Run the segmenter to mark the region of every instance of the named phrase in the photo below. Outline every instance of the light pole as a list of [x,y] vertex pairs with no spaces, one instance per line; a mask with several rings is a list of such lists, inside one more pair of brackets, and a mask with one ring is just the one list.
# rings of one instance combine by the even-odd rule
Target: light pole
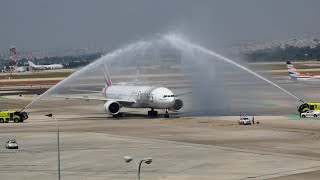
[[136,167],[138,178],[138,180],[140,180],[140,172],[142,163],[145,162],[147,164],[151,164],[152,160],[152,158],[150,157],[142,159],[139,163],[139,165],[137,162],[133,157],[129,156],[124,156],[123,158],[126,163],[128,163],[132,161],[133,159],[134,163],[135,161]]
[[57,140],[57,158],[58,162],[57,160],[58,175],[58,180],[61,180],[60,167],[60,150],[59,135],[59,125],[57,119],[52,115],[54,114],[46,114],[45,116],[55,119],[56,123]]

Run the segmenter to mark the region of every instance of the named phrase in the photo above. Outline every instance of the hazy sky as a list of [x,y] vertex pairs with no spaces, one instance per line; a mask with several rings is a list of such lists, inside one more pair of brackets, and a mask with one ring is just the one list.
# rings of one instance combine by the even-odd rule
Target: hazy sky
[[320,1],[314,0],[216,0],[91,0],[0,0],[0,50],[5,50],[11,45],[15,45],[21,49],[36,49],[86,47],[91,44],[100,44],[109,49],[114,49],[127,43],[160,33],[164,33],[173,31],[182,33],[186,36],[212,46],[237,43],[244,41],[256,41],[280,39],[305,36],[309,34],[319,33]]

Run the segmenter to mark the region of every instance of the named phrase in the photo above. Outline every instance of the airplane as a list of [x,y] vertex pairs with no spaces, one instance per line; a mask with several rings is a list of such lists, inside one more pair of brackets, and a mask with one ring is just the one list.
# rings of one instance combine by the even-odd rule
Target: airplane
[[287,61],[287,66],[289,74],[289,78],[299,82],[302,82],[307,84],[309,83],[311,84],[316,83],[320,83],[320,75],[308,75],[303,73],[299,73],[297,70],[290,61]]
[[63,68],[63,65],[62,64],[58,64],[44,65],[35,65],[33,62],[29,61],[28,62],[29,66],[34,70],[48,70],[55,69],[59,69]]
[[127,85],[113,85],[106,66],[103,67],[105,68],[104,75],[105,86],[102,91],[98,91],[75,89],[70,89],[74,91],[84,92],[99,93],[103,94],[104,98],[83,96],[84,97],[64,97],[67,99],[75,99],[94,100],[105,101],[104,108],[105,112],[115,117],[121,117],[120,109],[123,107],[132,108],[148,108],[152,109],[148,112],[148,116],[156,117],[159,113],[154,109],[164,109],[165,113],[164,117],[169,119],[169,110],[176,112],[180,111],[183,106],[183,101],[176,97],[189,93],[189,92],[176,95],[169,89],[165,87],[152,86],[144,85],[137,85],[133,84]]

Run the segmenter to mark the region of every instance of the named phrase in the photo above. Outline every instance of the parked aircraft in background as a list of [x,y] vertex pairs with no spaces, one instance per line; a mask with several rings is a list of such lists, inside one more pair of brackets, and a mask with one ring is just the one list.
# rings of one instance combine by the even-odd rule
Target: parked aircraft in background
[[29,61],[28,62],[30,68],[31,66],[32,70],[45,70],[58,69],[62,69],[63,67],[63,65],[62,64],[58,64],[42,65],[35,65],[33,62]]
[[289,78],[290,78],[296,81],[302,82],[308,84],[308,83],[312,84],[317,83],[317,84],[319,83],[320,85],[320,75],[309,75],[302,73],[298,72],[297,70],[290,61],[287,61],[287,66],[289,74]]

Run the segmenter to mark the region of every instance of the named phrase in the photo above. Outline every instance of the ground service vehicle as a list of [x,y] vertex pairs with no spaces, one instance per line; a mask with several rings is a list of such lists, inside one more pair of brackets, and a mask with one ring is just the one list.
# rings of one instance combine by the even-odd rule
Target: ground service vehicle
[[18,145],[15,139],[9,139],[6,143],[5,145],[6,149],[18,149]]
[[240,115],[240,119],[238,123],[240,124],[238,125],[251,125],[251,122],[249,118],[245,115]]
[[320,111],[320,102],[308,102],[303,104],[298,107],[298,111],[301,113],[312,110],[316,110]]
[[310,117],[319,117],[320,115],[320,111],[311,110],[303,113],[301,113],[301,117],[303,118]]
[[28,119],[28,113],[23,111],[6,110],[4,111],[0,111],[0,123],[9,123],[7,122],[12,121],[16,123],[22,122],[27,119]]

